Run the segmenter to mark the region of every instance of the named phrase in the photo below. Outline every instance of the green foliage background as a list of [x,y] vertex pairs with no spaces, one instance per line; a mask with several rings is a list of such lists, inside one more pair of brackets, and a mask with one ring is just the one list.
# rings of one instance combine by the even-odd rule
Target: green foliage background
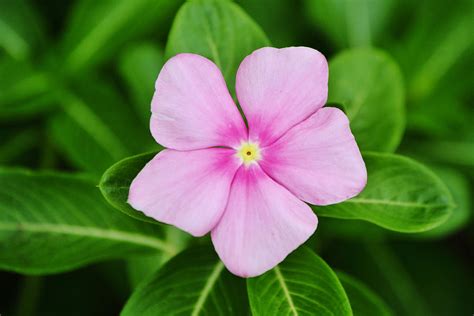
[[[68,1],[0,0],[0,315],[171,315],[275,315],[279,314],[390,315],[472,315],[474,308],[472,297],[474,286],[474,228],[472,224],[474,171],[474,50],[474,7],[472,1],[410,0],[189,0],[82,0]],[[241,59],[258,47],[310,46],[322,52],[330,62],[329,105],[341,107],[347,114],[369,170],[369,185],[359,197],[333,206],[313,207],[320,220],[316,235],[278,267],[260,277],[246,281],[227,273],[209,245],[209,238],[193,239],[176,229],[160,225],[125,204],[129,184],[138,171],[160,148],[148,133],[149,108],[155,80],[164,61],[180,52],[195,52],[212,59],[221,69],[232,92],[236,71]]]

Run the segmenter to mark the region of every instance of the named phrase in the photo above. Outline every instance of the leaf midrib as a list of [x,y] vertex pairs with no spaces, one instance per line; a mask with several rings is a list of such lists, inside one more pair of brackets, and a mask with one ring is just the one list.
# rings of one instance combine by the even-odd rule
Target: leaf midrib
[[298,313],[295,306],[292,298],[283,276],[278,266],[276,266],[273,270],[275,273],[276,277],[280,284],[290,307],[291,312],[292,310],[293,315],[298,316]]
[[177,249],[171,245],[166,243],[159,239],[125,231],[110,229],[103,229],[95,227],[78,226],[74,225],[45,223],[31,223],[27,222],[15,223],[10,223],[0,222],[0,231],[19,231],[17,230],[39,233],[61,234],[101,239],[124,242],[144,246],[165,252],[172,255],[177,254]]
[[202,291],[201,292],[194,308],[191,315],[194,316],[198,316],[204,305],[207,298],[211,292],[211,291],[218,279],[218,278],[223,270],[224,266],[220,259],[214,267]]
[[397,201],[378,199],[355,198],[354,198],[347,200],[343,203],[353,203],[358,204],[356,203],[365,204],[374,204],[391,205],[395,206],[416,207],[444,207],[448,205],[448,203],[437,203],[425,204],[413,202]]

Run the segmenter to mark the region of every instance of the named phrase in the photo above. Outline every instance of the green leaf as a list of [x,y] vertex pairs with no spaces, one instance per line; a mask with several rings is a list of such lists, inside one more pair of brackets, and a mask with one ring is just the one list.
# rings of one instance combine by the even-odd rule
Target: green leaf
[[458,139],[448,140],[412,141],[410,144],[409,152],[410,154],[427,160],[431,162],[453,165],[459,167],[463,167],[467,169],[474,169],[474,139],[462,139],[462,137],[467,135],[458,135]]
[[41,24],[36,13],[27,1],[21,0],[10,1],[0,1],[0,48],[3,48],[12,58],[19,60],[25,60],[30,56],[35,45],[43,39]]
[[[157,254],[149,255],[143,255],[128,259],[127,262],[127,270],[131,286],[134,288],[142,281],[150,276],[160,268],[164,264],[175,254],[162,252]],[[189,242],[193,238],[189,234],[178,229],[173,226],[164,226],[165,236],[164,241],[178,251],[178,252],[186,248]]]
[[196,247],[185,251],[172,259],[161,269],[149,279],[142,283],[127,302],[121,314],[122,316],[133,315],[225,315],[248,315],[247,309],[248,305],[245,290],[245,284],[244,280],[232,275],[225,269],[223,264],[211,248]]
[[402,75],[396,63],[382,51],[371,49],[355,49],[342,52],[332,59],[329,64],[329,91],[328,102],[341,103],[346,107],[352,130],[361,149],[362,150],[394,152],[400,142],[404,131],[405,121],[404,92]]
[[0,143],[0,165],[6,165],[10,163],[13,165],[18,165],[23,162],[22,158],[28,158],[28,151],[37,146],[41,143],[41,133],[36,128],[20,126],[22,128],[11,129],[3,128],[0,132],[0,139],[5,140]]
[[175,253],[175,249],[163,241],[163,235],[161,227],[135,221],[113,210],[103,199],[92,181],[84,177],[57,173],[35,173],[23,170],[0,169],[0,241],[0,268],[27,274],[43,274],[63,272],[92,262],[142,253],[154,253],[159,251]]
[[[463,85],[458,75],[454,79],[457,83],[452,85],[452,81],[448,81],[446,86],[440,83],[446,76],[457,65],[466,76],[470,75],[467,69],[472,68],[472,50],[474,43],[474,38],[471,31],[472,27],[472,1],[461,0],[452,3],[447,11],[444,1],[432,1],[426,2],[422,1],[410,2],[407,14],[418,17],[406,24],[407,29],[403,37],[394,39],[391,49],[399,61],[407,80],[407,88],[409,100],[416,102],[421,100],[440,90]],[[464,57],[471,58],[470,68]],[[472,91],[467,79],[467,90]]]
[[163,51],[151,44],[147,43],[143,43],[127,49],[120,59],[120,73],[128,85],[129,92],[138,113],[143,122],[148,125],[150,120],[151,102],[154,91],[154,84],[156,80],[164,61]]
[[311,21],[322,31],[326,34],[333,43],[340,47],[369,46],[374,43],[378,36],[382,34],[386,26],[394,4],[394,0],[379,0],[375,1],[371,0],[305,0],[305,6]]
[[394,315],[390,309],[380,297],[364,284],[360,281],[338,270],[337,275],[349,298],[349,299],[354,316],[385,316]]
[[352,315],[350,304],[345,292],[335,273],[331,269],[323,260],[308,248],[303,247],[288,256],[285,261],[273,269],[258,277],[247,279],[248,295],[253,316],[270,315]]
[[81,83],[77,83],[72,92],[64,91],[60,98],[64,112],[53,118],[50,124],[50,132],[55,142],[70,161],[83,170],[100,175],[111,165],[117,161],[131,155],[152,149],[154,142],[148,131],[148,125],[141,123],[137,115],[129,104],[124,103],[122,96],[118,95],[112,86],[97,80],[93,77],[85,77]]
[[104,197],[112,206],[133,218],[153,223],[158,223],[157,221],[134,209],[127,203],[130,184],[137,175],[143,168],[157,153],[153,152],[154,153],[146,153],[126,158],[118,162],[105,171],[100,182],[99,187]]
[[368,221],[390,230],[408,233],[425,231],[436,227],[445,222],[452,212],[453,202],[450,192],[437,176],[427,168],[411,159],[399,155],[378,153],[365,153],[364,158],[368,173],[368,183],[364,190],[357,196],[342,203],[323,207],[313,206],[316,215],[345,219],[358,219]]
[[[250,0],[238,0],[237,2],[261,27],[272,41],[272,44],[276,47],[285,47],[301,45],[301,40],[305,38],[306,35],[307,21],[301,17],[301,9],[300,5],[296,5],[291,1],[259,0],[260,1]],[[282,23],[282,21],[291,21],[291,23]]]
[[90,0],[80,0],[73,9],[71,18],[63,39],[62,48],[65,55],[65,70],[73,74],[78,71],[82,71],[114,55],[120,47],[132,38],[142,35],[152,30],[164,30],[169,19],[181,3],[181,1],[153,0],[104,0],[100,1]]
[[258,48],[269,46],[269,42],[264,33],[256,23],[237,5],[227,0],[193,0],[185,3],[178,12],[172,26],[166,48],[166,56],[170,57],[179,53],[195,53],[209,58],[221,69],[230,90],[234,92],[234,87],[236,71],[243,58]]
[[0,60],[0,118],[14,118],[31,116],[43,112],[52,108],[52,104],[55,99],[54,82],[48,74],[42,71],[36,70],[28,61],[18,61],[4,55]]
[[449,190],[453,195],[453,199],[456,205],[453,209],[452,214],[448,219],[448,220],[441,225],[433,229],[414,236],[417,237],[441,238],[458,231],[467,225],[471,217],[471,199],[469,183],[464,175],[454,169],[435,167],[433,170],[447,186]]

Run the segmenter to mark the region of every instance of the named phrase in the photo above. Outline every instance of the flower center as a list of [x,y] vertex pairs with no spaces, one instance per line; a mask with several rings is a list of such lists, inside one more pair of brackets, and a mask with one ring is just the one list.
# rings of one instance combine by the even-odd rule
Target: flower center
[[261,157],[260,149],[257,143],[247,142],[242,142],[240,147],[236,149],[236,153],[237,157],[241,160],[244,165],[248,166],[253,163],[256,163]]

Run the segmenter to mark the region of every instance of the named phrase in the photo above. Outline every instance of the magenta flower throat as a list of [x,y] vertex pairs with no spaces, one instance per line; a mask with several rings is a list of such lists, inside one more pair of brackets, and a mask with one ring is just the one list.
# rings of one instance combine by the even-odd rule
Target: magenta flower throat
[[173,225],[195,236],[202,236],[210,232],[215,249],[229,271],[243,277],[257,276],[272,268],[315,233],[318,221],[313,211],[305,202],[317,205],[325,205],[338,203],[355,196],[365,187],[367,176],[365,165],[349,125],[349,120],[341,110],[329,107],[323,108],[327,100],[328,78],[328,66],[325,57],[314,49],[303,47],[291,47],[282,49],[268,48],[258,49],[243,60],[237,72],[236,87],[237,98],[247,120],[248,129],[228,90],[223,77],[217,66],[206,58],[193,54],[181,54],[172,58],[165,64],[158,77],[152,102],[151,132],[156,141],[167,148],[159,153],[144,167],[131,184],[128,201],[134,208],[161,222]]

